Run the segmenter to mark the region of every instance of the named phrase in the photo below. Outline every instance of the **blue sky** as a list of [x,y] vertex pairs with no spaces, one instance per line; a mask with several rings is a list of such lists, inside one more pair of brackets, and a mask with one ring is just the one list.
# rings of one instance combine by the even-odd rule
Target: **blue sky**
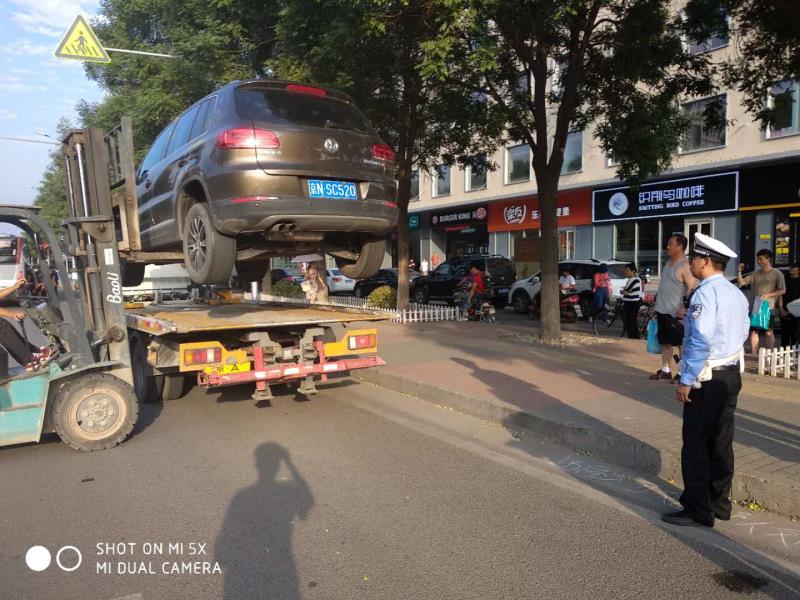
[[[25,137],[47,141],[35,132],[40,131],[55,136],[55,127],[60,117],[75,118],[75,104],[82,99],[92,102],[101,100],[105,93],[92,81],[86,78],[81,62],[54,58],[53,53],[75,17],[80,13],[89,18],[93,17],[98,7],[99,1],[37,0],[0,0],[0,136]],[[3,183],[0,204],[32,204],[42,174],[49,162],[49,153],[54,146],[0,139],[0,179]]]

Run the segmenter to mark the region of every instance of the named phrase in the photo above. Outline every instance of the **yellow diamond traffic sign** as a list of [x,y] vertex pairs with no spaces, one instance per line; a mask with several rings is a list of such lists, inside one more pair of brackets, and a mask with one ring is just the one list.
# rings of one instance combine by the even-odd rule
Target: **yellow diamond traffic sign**
[[55,53],[56,57],[86,61],[105,63],[111,63],[110,58],[93,31],[83,16],[78,15],[64,36]]

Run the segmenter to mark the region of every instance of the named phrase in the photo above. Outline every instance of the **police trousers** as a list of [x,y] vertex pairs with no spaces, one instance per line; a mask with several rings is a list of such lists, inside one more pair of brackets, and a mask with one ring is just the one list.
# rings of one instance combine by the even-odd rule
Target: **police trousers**
[[682,473],[684,481],[684,491],[680,497],[680,504],[704,521],[713,521],[715,514],[721,518],[729,518],[731,511],[730,492],[734,469],[734,457],[732,445],[734,432],[734,414],[741,385],[741,376],[738,370],[713,371],[713,379],[702,383],[702,388],[691,390],[689,397],[691,401],[684,405],[682,434],[683,442],[681,457]]

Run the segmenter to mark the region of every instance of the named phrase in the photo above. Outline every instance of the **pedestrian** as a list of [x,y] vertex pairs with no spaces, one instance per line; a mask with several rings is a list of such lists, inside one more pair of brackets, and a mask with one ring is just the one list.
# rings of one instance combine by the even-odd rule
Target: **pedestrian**
[[[612,290],[607,264],[602,264],[598,267],[598,271],[594,274],[592,282],[592,290],[594,294],[592,308],[592,314],[591,318],[595,318],[606,311],[606,303],[612,294]],[[607,314],[604,321],[608,322]]]
[[461,306],[463,312],[459,320],[468,320],[469,311],[473,301],[479,311],[485,299],[485,281],[483,273],[477,265],[472,264],[467,275],[459,282],[459,285],[467,283],[467,294]]
[[420,266],[421,273],[423,276],[427,276],[429,271],[429,264],[426,258],[423,257],[421,261]]
[[409,261],[408,266],[409,270],[415,270],[416,268],[416,264],[413,258],[410,258]]
[[640,339],[641,335],[638,324],[638,317],[639,311],[642,305],[643,291],[643,285],[641,279],[638,274],[635,263],[630,263],[624,266],[624,273],[627,278],[626,284],[621,291],[625,331],[629,339]]
[[[737,282],[740,288],[750,284],[754,298],[768,303],[770,310],[770,317],[775,316],[777,299],[786,293],[786,286],[783,274],[772,266],[772,252],[766,248],[758,251],[756,256],[759,269],[743,277],[742,273],[745,267],[744,263],[740,263],[737,274]],[[760,333],[765,333],[765,347],[771,350],[774,346],[774,335],[771,325],[771,318],[766,328],[751,327],[750,336],[750,347],[752,355],[757,355],[760,341]],[[758,308],[754,305],[754,311]]]
[[[690,271],[689,262],[685,254],[688,244],[687,238],[681,234],[673,234],[667,242],[666,249],[669,258],[662,268],[654,309],[656,314],[658,333],[658,341],[662,348],[662,367],[648,377],[652,380],[665,380],[673,382],[671,363],[675,355],[680,357],[684,334],[681,319],[685,313],[684,302],[696,285],[696,280]],[[677,380],[677,368],[675,378]]]
[[784,347],[800,344],[800,319],[792,314],[788,309],[789,303],[800,299],[800,262],[794,264],[790,267],[788,276],[785,281],[786,287],[786,293],[778,298],[779,306],[779,312],[781,327],[781,345]]
[[311,303],[324,303],[328,301],[328,288],[325,280],[322,276],[320,266],[316,263],[312,262],[308,266],[301,286],[306,295],[306,299]]
[[563,292],[572,292],[577,290],[575,277],[573,277],[567,269],[564,269],[561,274],[559,281],[559,289]]
[[723,276],[729,258],[736,258],[736,254],[723,243],[699,232],[695,237],[690,254],[691,274],[701,281],[689,299],[685,322],[684,355],[680,367],[680,379],[676,391],[676,400],[683,405],[683,414],[681,462],[684,490],[679,499],[682,510],[662,515],[662,520],[675,525],[713,527],[715,519],[730,520],[732,505],[730,495],[734,466],[733,442],[734,416],[744,363],[743,347],[749,331],[748,302],[738,289]]

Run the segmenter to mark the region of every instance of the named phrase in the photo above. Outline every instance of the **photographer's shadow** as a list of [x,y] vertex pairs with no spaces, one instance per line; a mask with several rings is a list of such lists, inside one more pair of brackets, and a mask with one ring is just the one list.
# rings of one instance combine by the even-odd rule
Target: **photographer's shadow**
[[[224,596],[226,600],[253,599],[297,599],[301,597],[299,580],[292,550],[292,530],[294,517],[306,518],[313,504],[313,496],[307,483],[300,475],[285,448],[277,443],[263,443],[255,450],[255,462],[260,475],[258,481],[249,487],[239,491],[229,504],[215,548],[216,559],[221,565],[224,575]],[[281,472],[282,463],[286,468]]]

